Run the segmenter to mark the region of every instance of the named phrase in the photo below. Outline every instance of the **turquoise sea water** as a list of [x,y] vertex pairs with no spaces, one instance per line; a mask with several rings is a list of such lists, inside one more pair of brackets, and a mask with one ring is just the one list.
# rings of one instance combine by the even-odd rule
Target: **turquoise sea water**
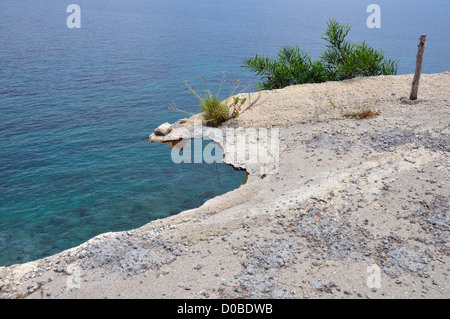
[[[136,228],[152,220],[165,217],[200,205],[208,199],[238,187],[244,180],[244,173],[223,164],[173,164],[168,145],[151,144],[145,139],[160,123],[176,121],[186,115],[168,110],[169,103],[175,101],[178,106],[192,112],[199,112],[196,99],[184,91],[183,80],[198,84],[200,75],[205,76],[212,89],[219,83],[222,71],[228,70],[228,80],[241,79],[245,86],[250,80],[255,91],[257,80],[250,71],[242,67],[242,60],[257,53],[274,56],[282,44],[297,44],[316,58],[325,48],[320,38],[328,19],[332,17],[353,26],[350,36],[354,41],[365,40],[374,47],[385,50],[389,58],[400,59],[399,74],[413,73],[418,39],[423,32],[428,34],[423,73],[435,73],[449,70],[450,43],[448,14],[450,6],[447,0],[421,1],[377,1],[381,8],[381,29],[370,29],[366,27],[367,7],[372,1],[231,0],[227,1],[137,0],[73,0],[69,1],[49,0],[1,0],[0,8],[0,266],[23,262],[47,256],[77,245],[100,233]],[[81,29],[70,29],[66,27],[67,5],[77,3],[81,9]]]

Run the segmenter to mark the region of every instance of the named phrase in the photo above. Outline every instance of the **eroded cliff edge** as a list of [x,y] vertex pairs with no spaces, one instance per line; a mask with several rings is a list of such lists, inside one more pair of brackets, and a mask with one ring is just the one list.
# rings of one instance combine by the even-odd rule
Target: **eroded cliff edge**
[[[413,75],[389,76],[295,86],[279,90],[253,93],[244,113],[206,135],[214,140],[213,132],[223,135],[224,129],[278,128],[280,152],[276,170],[265,172],[256,163],[230,162],[249,171],[249,181],[238,189],[210,200],[200,207],[163,220],[157,220],[137,229],[124,232],[103,234],[79,246],[41,260],[0,269],[0,297],[7,298],[243,298],[446,298],[450,297],[449,266],[449,189],[450,73],[422,75],[418,104],[404,104],[400,98],[408,96]],[[175,135],[193,128],[195,116],[179,123],[164,141],[177,140]],[[354,114],[365,109],[371,109],[379,115],[366,119],[345,118],[344,114]]]

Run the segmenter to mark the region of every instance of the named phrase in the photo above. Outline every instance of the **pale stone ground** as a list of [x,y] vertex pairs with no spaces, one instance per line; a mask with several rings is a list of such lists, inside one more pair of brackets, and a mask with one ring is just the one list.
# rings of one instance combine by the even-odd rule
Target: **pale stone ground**
[[[82,245],[47,258],[24,264],[0,268],[0,298],[450,298],[449,204],[450,73],[422,75],[418,104],[405,104],[399,99],[409,94],[412,75],[378,77],[289,87],[281,90],[252,93],[242,115],[216,130],[204,130],[203,134],[213,139],[223,133],[225,128],[275,128],[279,130],[279,155],[270,167],[233,159],[232,144],[222,140],[227,162],[236,167],[245,167],[249,173],[248,181],[238,189],[210,200],[200,207],[163,220],[154,221],[138,229],[100,235]],[[368,108],[381,113],[372,119],[344,119],[342,113]],[[193,120],[199,116],[188,119],[159,141],[177,139],[182,136],[183,128],[193,128]],[[165,145],[152,144],[148,147],[167,147],[169,157],[170,148]]]

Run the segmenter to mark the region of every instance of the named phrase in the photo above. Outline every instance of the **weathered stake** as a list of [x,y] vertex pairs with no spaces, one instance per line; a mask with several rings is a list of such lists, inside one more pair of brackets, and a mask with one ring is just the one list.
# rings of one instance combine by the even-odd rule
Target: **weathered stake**
[[418,52],[416,58],[416,68],[414,78],[412,83],[412,87],[410,96],[410,100],[416,100],[418,92],[420,76],[421,76],[423,57],[424,52],[426,47],[425,42],[426,44],[426,35],[424,34],[420,36],[420,41],[418,47]]

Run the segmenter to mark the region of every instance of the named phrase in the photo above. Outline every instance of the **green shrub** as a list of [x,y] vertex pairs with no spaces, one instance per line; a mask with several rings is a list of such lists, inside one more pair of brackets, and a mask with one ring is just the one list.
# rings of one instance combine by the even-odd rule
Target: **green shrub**
[[351,28],[350,26],[341,24],[335,20],[330,20],[327,24],[327,29],[322,38],[326,41],[326,50],[317,61],[312,61],[308,54],[300,50],[298,46],[288,46],[282,47],[278,54],[276,59],[271,59],[257,54],[254,58],[244,60],[244,66],[250,69],[258,75],[261,76],[261,80],[258,84],[259,89],[263,90],[283,88],[290,85],[308,83],[318,83],[328,81],[338,81],[352,78],[360,76],[369,76],[397,74],[397,61],[386,60],[383,51],[374,49],[368,46],[365,42],[359,43],[355,43],[345,40]]
[[257,55],[253,58],[248,59],[244,61],[246,67],[251,69],[262,77],[262,81],[257,86],[262,90],[282,88],[291,85],[307,83],[320,82],[325,81],[326,72],[323,64],[319,62],[312,62],[310,56],[295,46],[285,46],[279,52],[276,59],[272,59]]
[[216,127],[225,121],[229,118],[229,110],[228,106],[221,101],[219,97],[215,96],[205,97],[201,102],[201,108],[203,112],[203,117],[206,125]]
[[[206,89],[204,76],[199,77],[202,80],[204,95],[200,94],[194,85],[189,85],[186,80],[183,82],[188,90],[199,100],[204,122],[206,125],[216,127],[227,120],[233,117],[238,117],[242,106],[246,102],[247,98],[233,97],[241,82],[237,80],[230,82],[230,90],[227,98],[223,102],[220,98],[220,93],[225,80],[226,71],[224,71],[222,79],[215,94],[214,94],[208,89]],[[194,116],[194,113],[184,111],[177,107],[173,101],[168,108],[189,114]]]
[[349,25],[343,25],[335,20],[328,21],[328,27],[323,38],[327,43],[327,50],[319,57],[323,62],[328,73],[329,80],[338,81],[352,78],[360,76],[371,76],[397,74],[397,62],[385,59],[383,51],[374,49],[368,46],[365,42],[359,43],[353,43],[345,40],[351,28]]

